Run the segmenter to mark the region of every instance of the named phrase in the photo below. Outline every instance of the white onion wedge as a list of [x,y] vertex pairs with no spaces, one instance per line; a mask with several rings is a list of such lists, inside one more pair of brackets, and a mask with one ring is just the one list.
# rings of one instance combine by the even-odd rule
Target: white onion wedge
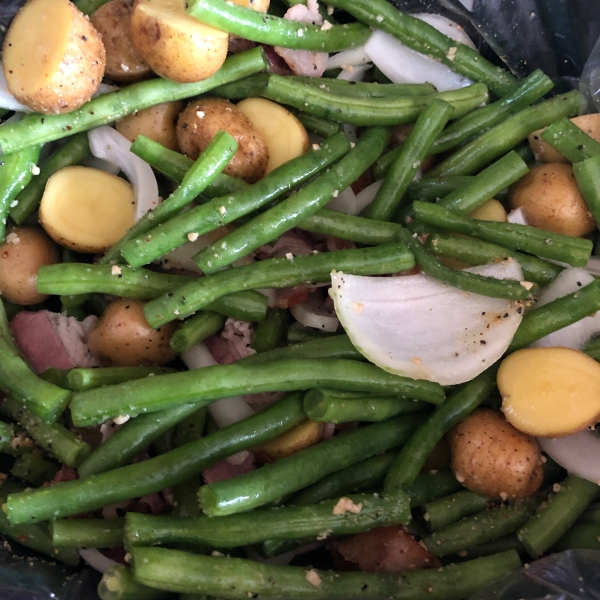
[[[354,345],[367,359],[388,372],[437,382],[443,385],[452,385],[469,381],[497,361],[507,349],[522,318],[520,303],[464,292],[422,274],[402,277],[368,277],[347,275],[333,272],[331,293],[338,317]],[[469,268],[470,272],[500,279],[507,278],[521,280],[522,274],[519,265],[514,261]]]
[[361,46],[353,49],[340,52],[329,57],[327,64],[327,70],[330,70],[350,66],[363,65],[371,61],[365,51],[364,46]]
[[342,80],[356,82],[362,81],[367,71],[372,68],[372,63],[368,63],[363,65],[357,65],[355,66],[351,65],[344,67],[337,77],[337,79]]
[[587,271],[593,275],[600,276],[600,256],[592,256],[588,261],[585,268]]
[[338,195],[332,198],[327,205],[328,209],[348,214],[357,214],[356,207],[357,209],[356,195],[350,186],[344,190],[338,193]]
[[[532,347],[565,347],[577,350],[582,350],[586,343],[593,337],[600,334],[600,312],[593,316],[589,316],[550,334],[531,344]],[[557,277],[540,295],[538,301],[539,306],[546,304],[556,299],[581,289],[594,281],[593,275],[583,268],[570,267],[561,272]]]
[[507,214],[507,222],[515,224],[528,225],[525,215],[522,208],[517,209],[513,210]]
[[87,564],[101,573],[103,573],[110,568],[119,564],[115,561],[109,558],[96,549],[92,548],[79,548],[78,552]]
[[586,430],[561,438],[552,439],[544,438],[538,438],[541,447],[548,455],[569,472],[593,482],[600,484],[600,437],[592,431]]
[[303,302],[295,305],[289,308],[291,313],[297,321],[306,327],[314,328],[328,332],[335,332],[340,324],[337,316],[323,306],[323,302],[318,299],[313,293]]
[[429,24],[443,34],[458,42],[468,46],[474,50],[477,48],[461,26],[449,19],[441,15],[430,13],[416,13],[411,15]]
[[157,206],[159,202],[158,186],[154,173],[149,165],[130,151],[131,142],[114,129],[108,126],[104,126],[91,130],[88,134],[91,152],[96,157],[113,163],[119,167],[125,174],[133,187],[136,200],[136,221],[149,211]]

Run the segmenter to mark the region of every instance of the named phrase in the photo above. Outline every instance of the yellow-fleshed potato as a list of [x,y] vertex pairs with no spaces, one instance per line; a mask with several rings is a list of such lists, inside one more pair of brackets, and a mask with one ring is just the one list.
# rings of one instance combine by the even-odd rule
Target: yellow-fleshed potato
[[174,151],[179,151],[176,133],[176,124],[178,117],[184,106],[183,102],[175,101],[158,104],[129,115],[116,122],[116,130],[132,142],[141,134]]
[[88,338],[88,345],[92,353],[96,356],[107,366],[142,366],[163,365],[174,359],[176,354],[170,347],[170,340],[177,327],[177,323],[170,323],[153,330],[146,321],[143,310],[146,302],[134,300],[119,299],[110,303],[98,320]]
[[120,239],[134,223],[135,209],[135,200],[131,185],[119,177],[93,168],[75,166],[61,169],[48,180],[39,208],[39,220],[46,231],[55,241],[63,246],[82,252],[91,253],[104,252]]
[[228,34],[204,24],[188,14],[185,9],[186,0],[135,0],[131,21],[131,37],[135,47],[154,72],[161,76],[180,83],[189,83],[203,80],[215,74],[221,67],[226,57],[228,44]]
[[269,149],[261,134],[246,115],[235,105],[226,99],[214,98],[202,98],[186,106],[185,110],[180,114],[177,124],[177,139],[182,152],[195,161],[198,157],[220,130],[224,130],[233,136],[238,144],[238,149],[230,162],[224,170],[225,173],[239,178],[249,183],[254,183],[264,176],[269,160]]
[[[543,130],[538,130],[529,135],[528,140],[531,148],[537,161],[544,163],[569,163],[568,159],[561,154],[544,141],[540,136]],[[572,118],[571,121],[578,127],[598,142],[600,142],[600,112],[594,114],[584,115]]]
[[9,91],[21,102],[36,111],[44,113],[62,113],[74,110],[90,99],[97,89],[102,79],[106,62],[105,51],[101,37],[87,18],[69,0],[30,0],[17,14],[8,30],[3,47],[3,68]]
[[40,267],[60,263],[60,256],[56,246],[42,229],[31,227],[18,227],[9,231],[5,241],[0,247],[0,295],[8,301],[21,305],[31,305],[39,303],[45,300],[47,295],[38,293],[36,286],[37,273]]
[[521,431],[537,437],[551,438],[565,436],[582,430],[600,420],[600,364],[583,353],[572,349],[559,347],[526,348],[515,352],[502,361],[497,376],[497,384],[502,397],[502,409],[508,421]]
[[106,52],[106,59],[105,76],[119,82],[130,82],[137,81],[151,74],[151,70],[134,46],[130,34],[130,28],[133,0],[112,0],[95,11],[90,17],[92,23],[101,36]]
[[510,204],[513,209],[522,208],[528,223],[535,227],[558,233],[577,237],[586,235],[595,229],[596,223],[586,203],[579,190],[571,166],[559,163],[534,166],[524,177],[511,186],[509,193]]
[[232,0],[233,4],[247,8],[251,9],[258,12],[267,12],[270,4],[270,0]]
[[499,222],[507,222],[507,216],[506,211],[503,206],[498,200],[491,199],[469,213],[469,216],[476,219]]
[[324,423],[306,420],[279,436],[254,448],[255,455],[260,462],[266,462],[270,463],[282,458],[284,458],[311,446],[320,441],[323,431]]
[[246,115],[262,136],[268,148],[269,158],[265,174],[269,173],[282,164],[308,151],[310,144],[308,133],[300,121],[291,113],[282,106],[271,101],[261,98],[248,98],[238,103],[237,107]]
[[542,458],[539,446],[535,439],[519,431],[504,419],[500,413],[490,409],[478,409],[450,431],[447,437],[451,453],[451,467],[457,479],[467,488],[477,493],[504,501],[529,497],[539,489],[543,478]]

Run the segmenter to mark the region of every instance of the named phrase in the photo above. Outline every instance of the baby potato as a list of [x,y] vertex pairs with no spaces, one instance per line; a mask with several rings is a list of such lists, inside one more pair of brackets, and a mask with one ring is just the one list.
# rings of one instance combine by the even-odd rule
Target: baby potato
[[540,347],[521,350],[513,353],[501,363],[497,377],[497,384],[502,397],[502,410],[508,421],[521,431],[537,437],[551,438],[565,436],[582,430],[600,421],[600,364],[583,353],[572,349],[560,347]]
[[185,0],[135,0],[131,21],[131,36],[134,46],[153,71],[159,75],[180,83],[190,83],[204,80],[217,72],[225,61],[228,45],[228,33],[208,26],[188,14]]
[[135,209],[135,201],[131,185],[119,177],[93,168],[77,166],[61,169],[49,178],[39,207],[39,219],[46,232],[60,245],[85,253],[97,253],[104,252],[120,239],[134,223]]
[[245,8],[249,8],[257,12],[267,12],[270,4],[270,0],[232,0],[235,5],[241,6]]
[[102,80],[106,59],[102,38],[87,18],[68,0],[29,0],[17,14],[8,30],[3,47],[3,68],[9,91],[21,102],[35,111],[45,113],[63,113],[73,111],[91,98]]
[[119,82],[132,82],[142,79],[150,74],[151,70],[134,46],[130,34],[130,28],[133,0],[112,0],[95,11],[90,17],[92,23],[101,36],[106,52],[106,59],[105,76]]
[[60,256],[56,246],[43,230],[31,227],[19,227],[9,231],[5,241],[0,247],[0,293],[2,297],[11,302],[21,305],[32,305],[44,301],[48,296],[37,291],[36,284],[37,273],[40,267],[60,263]]
[[269,173],[282,164],[308,151],[310,144],[308,133],[302,124],[293,114],[277,103],[261,98],[248,98],[238,103],[237,108],[243,112],[262,136],[268,148],[269,159],[265,173]]
[[88,345],[92,353],[99,358],[101,362],[107,366],[144,366],[163,365],[174,359],[176,354],[170,347],[170,340],[177,327],[177,323],[170,323],[155,329],[151,328],[145,318],[143,310],[146,302],[134,300],[119,299],[110,303],[96,323],[88,339]]
[[184,106],[183,102],[173,101],[156,105],[129,115],[116,122],[116,130],[132,142],[141,134],[174,151],[179,151],[176,133],[176,121]]
[[214,98],[202,98],[189,104],[179,117],[176,130],[178,143],[183,153],[195,160],[220,130],[226,131],[234,137],[238,144],[238,149],[230,162],[224,170],[225,173],[239,178],[249,183],[254,183],[263,177],[269,163],[269,149],[261,134],[248,117],[235,105],[226,99]]
[[499,201],[495,199],[490,199],[472,211],[467,215],[473,218],[483,220],[501,222],[507,222],[507,215],[505,209]]
[[[570,161],[542,139],[539,135],[545,130],[541,129],[536,131],[529,135],[528,140],[531,148],[537,161],[544,163],[569,163]],[[600,112],[594,114],[584,115],[572,118],[571,121],[578,127],[598,142],[600,142]]]
[[510,187],[509,198],[512,209],[522,208],[528,223],[535,227],[558,233],[577,237],[586,235],[595,229],[596,224],[579,189],[570,165],[559,163],[554,163],[535,166],[523,177]]
[[504,419],[500,413],[490,409],[478,409],[449,431],[447,438],[451,452],[451,468],[458,480],[467,488],[477,493],[504,501],[529,497],[538,490],[542,482],[543,476],[542,460],[539,445],[535,439],[519,431]]
[[254,452],[259,461],[269,463],[274,462],[279,459],[284,458],[311,446],[320,441],[324,427],[324,423],[306,420],[279,436],[254,448]]

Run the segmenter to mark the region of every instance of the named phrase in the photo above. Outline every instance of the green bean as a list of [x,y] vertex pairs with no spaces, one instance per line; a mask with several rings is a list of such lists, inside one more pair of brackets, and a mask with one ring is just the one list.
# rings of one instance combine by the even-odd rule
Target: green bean
[[389,221],[396,210],[406,203],[405,193],[409,185],[414,178],[431,145],[438,136],[452,114],[454,109],[448,103],[435,98],[420,114],[406,140],[402,145],[402,149],[390,167],[372,203],[367,207],[366,214],[367,218],[385,221]]
[[5,237],[7,220],[10,209],[15,205],[17,195],[29,184],[33,177],[34,170],[39,169],[36,164],[39,159],[41,149],[41,145],[36,145],[19,152],[5,155],[0,163],[0,240],[4,241]]
[[125,523],[125,518],[106,519],[102,518],[89,518],[87,519],[58,519],[50,522],[50,534],[52,538],[52,544],[57,547],[71,546],[93,548],[109,548],[122,546]]
[[359,139],[354,148],[332,167],[327,171],[282,202],[260,214],[209,246],[193,257],[194,262],[207,274],[213,273],[232,263],[273,240],[322,208],[340,191],[345,189],[367,170],[384,149],[390,134],[389,129],[380,127],[368,128]]
[[436,445],[449,430],[467,416],[480,404],[485,400],[492,390],[495,382],[496,369],[492,367],[482,373],[453,393],[444,404],[440,406],[423,422],[400,452],[396,460],[390,469],[384,483],[384,492],[389,492],[405,487],[413,482],[423,467],[428,457]]
[[591,339],[585,346],[583,351],[595,360],[600,362],[600,335]]
[[119,259],[121,251],[128,242],[146,234],[159,225],[166,222],[178,214],[196,198],[219,173],[226,167],[237,150],[238,144],[234,137],[225,131],[220,129],[187,172],[181,184],[168,198],[142,217],[127,231],[123,237],[110,248],[98,262],[102,264],[107,264]]
[[[375,573],[320,571],[304,567],[278,566],[246,559],[197,555],[180,551],[161,548],[136,548],[132,551],[134,575],[137,581],[149,586],[182,593],[203,593],[236,600],[246,600],[249,593],[255,598],[282,597],[292,592],[297,598],[345,598],[364,597],[367,589],[369,597],[397,600],[458,600],[465,598],[521,566],[521,562],[516,552],[508,552],[438,569],[426,569],[402,574],[394,573],[381,574]],[[309,583],[309,573],[321,583]]]
[[297,228],[305,231],[327,235],[367,245],[379,245],[393,242],[401,228],[399,224],[388,222],[376,221],[358,216],[350,215],[324,208],[297,224]]
[[424,513],[424,518],[430,531],[435,531],[457,522],[464,517],[470,516],[481,511],[489,505],[492,501],[489,497],[483,496],[470,490],[463,490],[448,496],[426,503],[423,507]]
[[318,481],[327,475],[385,450],[399,446],[406,442],[412,431],[423,419],[420,414],[397,417],[341,434],[249,473],[201,487],[198,493],[203,512],[210,517],[228,515],[264,505]]
[[30,452],[26,452],[16,459],[11,470],[11,475],[28,483],[38,486],[53,479],[59,469],[58,465],[48,461]]
[[123,565],[115,565],[105,571],[98,587],[98,595],[101,600],[160,600],[173,597],[170,593],[162,590],[154,589],[137,582],[134,578],[130,569]]
[[519,531],[517,536],[529,554],[534,558],[538,557],[555,544],[583,512],[599,491],[597,484],[578,477],[570,473],[563,482],[554,486],[554,493],[544,502]]
[[110,0],[75,0],[74,4],[78,9],[86,15],[90,15],[97,10],[102,6]]
[[597,280],[573,293],[566,295],[526,313],[523,318],[508,349],[511,352],[529,345],[547,335],[574,323],[600,310],[600,282]]
[[212,311],[207,310],[198,312],[198,313],[183,322],[175,332],[171,338],[170,345],[175,352],[180,353],[187,350],[208,337],[217,333],[222,330],[226,319],[224,316]]
[[525,280],[533,282],[543,286],[554,280],[563,269],[563,267],[527,254],[471,238],[459,237],[435,233],[428,236],[426,243],[427,249],[434,254],[449,257],[473,265],[490,264],[511,258],[518,262],[522,270]]
[[324,138],[327,138],[340,131],[341,124],[333,122],[290,107],[288,109],[302,124],[308,131]]
[[434,471],[420,474],[415,478],[414,482],[406,487],[407,493],[411,499],[411,508],[419,507],[430,501],[434,500],[464,489],[462,485],[456,479],[450,470]]
[[[0,534],[6,536],[28,548],[35,550],[70,566],[77,566],[79,562],[79,555],[76,547],[55,548],[52,544],[48,529],[45,524],[24,523],[15,525],[10,522],[4,511],[0,510]],[[0,490],[0,504],[5,502],[9,494],[17,493],[24,490],[23,486],[11,479],[4,481]]]
[[313,389],[305,394],[303,403],[305,412],[311,420],[324,422],[341,423],[357,421],[377,422],[401,414],[407,414],[428,409],[428,404],[410,399],[394,396],[377,396],[370,394],[346,393],[337,390]]
[[[128,266],[119,266],[120,273],[113,274],[113,265],[94,265],[75,263],[67,264],[66,263],[40,267],[37,277],[37,285],[39,293],[56,294],[84,294],[92,292],[114,295],[130,299],[149,300],[157,298],[166,292],[170,292],[185,283],[192,280],[188,277],[159,273],[144,269],[135,270]],[[251,322],[260,321],[266,317],[267,298],[259,292],[252,290],[241,290],[235,294],[223,295],[207,305],[207,309],[234,318]]]
[[12,426],[7,423],[0,421],[0,452],[6,453],[6,451],[11,449],[11,443],[15,436],[15,433]]
[[[541,71],[537,69],[526,78],[510,93],[504,96],[496,102],[480,108],[473,110],[447,126],[429,148],[426,156],[442,153],[460,145],[487,129],[500,123],[507,117],[525,108],[539,99],[553,87],[552,81]],[[374,167],[374,173],[377,178],[382,178],[387,172],[392,163],[401,151],[401,145],[379,158]]]
[[515,534],[510,534],[498,539],[473,546],[465,551],[461,552],[461,556],[472,558],[487,556],[511,550],[514,550],[518,552],[520,556],[526,556],[526,553],[522,545],[518,540]]
[[9,325],[9,321],[6,309],[6,302],[0,298],[0,335],[9,346],[14,354],[18,355],[20,351],[14,339]]
[[515,152],[511,151],[507,154],[484,169],[465,186],[449,194],[441,199],[439,204],[460,213],[469,213],[525,175],[529,170],[527,166]]
[[273,361],[293,359],[306,359],[339,358],[355,360],[364,360],[364,358],[351,342],[347,335],[335,335],[293,344],[272,350],[250,355],[236,362],[239,364],[248,365],[265,364]]
[[283,76],[271,74],[263,96],[276,102],[291,106],[305,112],[334,122],[351,124],[359,126],[381,126],[396,125],[414,122],[422,110],[436,98],[446,101],[454,108],[453,117],[458,118],[488,100],[487,87],[483,84],[476,84],[464,88],[423,96],[414,96],[390,98],[367,98],[343,96],[335,91],[330,91],[295,81]]
[[269,440],[286,431],[303,421],[306,417],[302,409],[302,396],[296,393],[276,403],[259,413],[196,441],[154,458],[80,480],[56,484],[50,487],[9,495],[4,509],[11,523],[32,522],[58,518],[100,508],[110,504],[140,497],[183,482],[226,457]]
[[199,408],[219,399],[236,395],[268,392],[305,390],[317,386],[337,388],[352,391],[372,391],[381,395],[397,394],[437,404],[444,401],[443,389],[438,384],[390,374],[369,363],[339,359],[304,359],[275,361],[262,364],[243,364],[239,362],[226,365],[218,365],[197,370],[157,376],[74,394],[71,409],[73,421],[78,426],[89,426],[119,415],[129,416],[166,409],[174,409],[182,404],[192,403]]
[[373,98],[379,97],[384,98],[419,96],[434,94],[436,91],[435,87],[429,83],[406,83],[396,84],[390,83],[386,84],[348,81],[347,80],[327,78],[317,78],[302,76],[291,76],[290,79],[296,81],[343,95],[352,97]]
[[503,505],[482,511],[472,516],[446,526],[424,537],[422,541],[425,546],[434,556],[441,557],[451,554],[456,554],[476,545],[492,541],[514,532],[525,523],[535,511],[538,502],[531,498],[521,502],[507,505]]
[[257,12],[250,8],[228,4],[217,0],[191,0],[186,9],[190,15],[211,26],[256,42],[289,48],[308,50],[316,52],[334,52],[363,45],[371,34],[369,28],[357,23],[346,25],[334,25],[327,31],[322,30],[320,26],[295,22],[271,15]]
[[600,143],[586,133],[565,116],[555,122],[542,132],[539,137],[547,143],[571,162],[576,163],[591,158],[596,157],[600,155]]
[[201,309],[209,307],[212,302],[224,295],[248,289],[281,288],[307,283],[321,283],[330,281],[331,273],[333,269],[357,275],[370,275],[387,274],[406,270],[414,267],[414,259],[403,243],[392,243],[370,248],[303,255],[292,258],[273,258],[219,272],[190,282],[179,287],[170,294],[166,294],[147,304],[144,310],[146,318],[151,326],[155,327],[179,318],[184,318]]
[[199,409],[178,423],[175,429],[175,445],[178,447],[197,440],[203,436],[206,422],[206,409]]
[[228,57],[219,71],[211,77],[196,83],[182,84],[159,78],[133,84],[119,90],[96,97],[72,112],[55,115],[32,114],[15,123],[0,125],[0,150],[5,154],[17,152],[27,147],[59,139],[118,120],[129,114],[160,103],[192,97],[206,92],[220,85],[246,77],[268,68],[262,47]]
[[600,524],[595,523],[587,525],[577,525],[570,527],[552,547],[552,552],[558,552],[570,549],[581,549],[600,550]]
[[332,337],[336,337],[339,335],[334,332],[327,332],[317,329],[305,327],[297,322],[289,327],[286,335],[286,339],[289,345],[294,345],[310,341],[321,340]]
[[189,241],[189,234],[203,235],[254,211],[277,198],[294,187],[304,182],[349,151],[350,145],[344,134],[340,133],[325,141],[317,150],[312,150],[280,166],[249,189],[244,189],[229,196],[216,198],[179,216],[144,234],[130,240],[122,249],[122,254],[130,265],[137,267],[149,263]]
[[14,457],[18,457],[36,448],[34,442],[27,436],[25,432],[19,429],[15,430],[13,425],[0,421],[0,453],[7,454]]
[[83,391],[107,385],[111,385],[150,376],[174,372],[174,369],[163,367],[154,367],[139,366],[135,367],[117,367],[95,368],[76,368],[69,370],[67,376],[68,388],[74,391]]
[[559,95],[518,112],[467,143],[454,153],[425,174],[427,179],[450,175],[470,175],[475,173],[495,159],[505,154],[534,131],[544,127],[565,116],[574,116],[578,113],[581,95],[578,91],[574,90],[565,94]]
[[36,443],[62,463],[70,467],[76,467],[91,451],[90,445],[79,439],[70,431],[58,423],[49,424],[45,422],[36,414],[22,405],[14,398],[9,396],[5,398],[0,406],[0,412],[13,419],[26,429]]
[[287,310],[274,307],[267,309],[267,316],[264,321],[257,325],[254,331],[252,339],[251,346],[258,353],[276,349],[283,337],[288,325],[290,318],[290,312]]
[[573,165],[573,173],[580,191],[590,211],[597,222],[600,222],[600,155],[584,160]]
[[42,164],[39,174],[33,179],[28,184],[16,197],[9,214],[13,221],[20,225],[28,218],[34,214],[40,204],[48,179],[56,172],[66,167],[80,164],[83,159],[89,154],[89,145],[87,133],[82,132],[73,136],[62,147],[57,150]]
[[89,454],[86,458],[78,467],[78,473],[82,479],[123,466],[180,422],[198,410],[196,406],[188,404],[183,405],[146,415],[142,415],[128,422]]
[[581,238],[576,238],[524,225],[508,223],[493,222],[480,220],[461,215],[439,205],[415,201],[413,205],[417,218],[425,223],[438,227],[525,252],[541,257],[568,263],[574,266],[585,266],[590,256],[592,248],[592,242]]
[[[182,154],[166,148],[157,142],[145,136],[140,134],[131,145],[130,151],[138,156],[164,175],[177,183],[181,183],[187,172],[194,164],[193,160]],[[210,198],[217,197],[237,192],[251,186],[240,179],[221,173],[204,189],[203,196]]]
[[472,181],[474,176],[456,176],[447,176],[434,179],[423,179],[418,182],[413,182],[409,187],[407,192],[411,200],[420,200],[429,202],[433,202],[439,200],[444,197],[453,192],[464,187]]
[[590,504],[582,514],[576,521],[576,525],[595,524],[600,524],[600,502],[594,502]]
[[531,292],[518,281],[507,279],[501,280],[468,272],[463,270],[446,267],[432,254],[427,251],[416,237],[409,231],[405,229],[399,233],[399,237],[409,248],[415,258],[417,264],[425,274],[464,291],[491,297],[504,298],[515,300],[526,300]]
[[308,506],[289,506],[258,509],[244,514],[224,516],[217,519],[205,516],[190,518],[167,516],[153,516],[131,513],[127,515],[124,540],[127,548],[156,545],[171,545],[175,543],[204,544],[219,548],[231,548],[259,542],[269,539],[290,540],[301,538],[358,533],[380,526],[385,526],[406,523],[411,517],[408,497],[403,491],[385,499],[371,494],[357,494],[347,498],[360,508],[359,512],[345,511],[340,514],[335,508],[344,499],[335,499]]
[[211,91],[211,96],[214,96],[231,100],[240,100],[252,97],[260,97],[268,84],[269,73],[260,73],[235,82],[226,84],[218,87]]

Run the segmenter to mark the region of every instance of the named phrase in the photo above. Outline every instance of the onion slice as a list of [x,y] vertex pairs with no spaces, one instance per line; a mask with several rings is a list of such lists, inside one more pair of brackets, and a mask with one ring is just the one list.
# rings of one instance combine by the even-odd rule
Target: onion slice
[[328,332],[335,332],[339,325],[338,317],[330,311],[325,308],[323,301],[318,298],[315,294],[311,294],[304,302],[291,306],[289,310],[297,321],[306,327],[313,328]]
[[538,438],[541,447],[548,455],[569,472],[600,485],[600,437],[588,429],[565,437],[552,439],[544,438]]
[[80,548],[78,551],[80,555],[88,565],[101,573],[103,573],[110,568],[119,564],[115,561],[107,557],[98,550],[93,548]]
[[126,175],[133,187],[136,203],[136,212],[135,216],[136,222],[145,214],[156,207],[159,202],[158,185],[152,168],[144,161],[130,151],[131,143],[125,137],[109,126],[104,126],[91,130],[88,134],[91,152],[96,157],[113,163],[119,167]]
[[371,61],[365,50],[364,45],[353,49],[340,52],[329,57],[327,64],[327,70],[330,70],[338,68],[343,68],[349,66],[355,66],[365,64]]
[[[593,316],[589,316],[544,337],[531,344],[532,347],[565,347],[581,351],[589,340],[600,333],[600,312]],[[594,281],[594,276],[583,268],[570,267],[561,272],[557,277],[539,296],[538,305],[541,306],[566,295],[581,289]]]
[[[370,361],[391,373],[438,382],[443,385],[452,385],[469,381],[500,359],[508,347],[522,318],[522,303],[465,292],[422,274],[394,278],[353,276],[337,272],[332,274],[331,292],[339,319],[356,348]],[[514,260],[501,263],[470,268],[469,272],[500,279],[507,278],[521,280],[522,274],[519,266]]]
[[507,216],[507,222],[515,224],[529,225],[526,219],[524,212],[522,208],[518,208],[511,211]]

